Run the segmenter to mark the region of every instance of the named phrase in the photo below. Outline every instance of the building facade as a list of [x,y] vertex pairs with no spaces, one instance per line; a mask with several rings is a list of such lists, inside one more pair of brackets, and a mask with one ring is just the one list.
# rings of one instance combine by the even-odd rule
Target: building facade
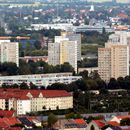
[[99,74],[103,80],[108,81],[109,81],[111,77],[118,79],[116,78],[120,77],[124,77],[128,75],[129,75],[129,46],[127,45],[118,44],[114,44],[108,43],[110,45],[104,48],[99,48],[98,51],[98,60]]
[[64,64],[65,62],[69,62],[72,66],[74,69],[76,73],[77,71],[77,61],[80,61],[81,59],[81,36],[82,35],[73,33],[65,32],[60,36],[56,36],[55,38],[55,42],[53,43],[48,43],[48,63],[53,65]]
[[6,62],[11,62],[16,63],[17,66],[19,66],[19,44],[16,42],[12,42],[2,41],[1,39],[0,44],[0,61],[1,63]]
[[19,85],[24,82],[24,83],[28,83],[26,84],[30,85],[30,82],[36,85],[37,86],[43,86],[48,87],[46,86],[51,85],[55,83],[63,83],[68,84],[77,80],[81,79],[83,77],[79,76],[72,76],[72,73],[56,73],[52,74],[39,74],[29,75],[25,75],[9,76],[1,76],[0,79],[0,85],[1,87],[3,83],[4,85],[4,83],[8,85],[18,84]]
[[[4,89],[0,89],[0,109],[5,110],[5,109],[8,110],[12,109],[16,110],[17,115],[24,115],[27,113],[40,111],[53,110],[61,110],[66,109],[73,108],[73,95],[64,90],[26,90],[12,89],[8,89],[6,92]],[[8,108],[7,106],[8,104]]]
[[77,45],[78,43],[77,48],[77,60],[80,61],[81,59],[81,34],[74,33],[70,32],[62,32],[61,35],[67,38],[71,41],[77,41]]

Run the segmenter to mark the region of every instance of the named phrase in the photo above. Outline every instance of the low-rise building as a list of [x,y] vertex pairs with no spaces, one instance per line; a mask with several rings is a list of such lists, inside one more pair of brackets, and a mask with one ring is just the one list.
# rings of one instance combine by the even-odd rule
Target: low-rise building
[[98,72],[98,67],[88,67],[84,68],[78,68],[78,73],[85,71],[88,71],[88,75],[89,74],[92,72]]
[[61,130],[87,130],[87,124],[84,119],[61,119],[63,120],[58,120],[54,125],[53,127],[56,129]]
[[[28,90],[12,89],[8,89],[7,91],[3,89],[0,89],[0,98],[1,96],[0,105],[0,109],[5,109],[10,110],[10,107],[16,111],[17,115],[24,115],[27,113],[40,111],[53,110],[61,110],[66,109],[73,108],[73,98],[72,94],[67,92],[68,91],[62,90]],[[9,105],[10,104],[12,105]]]
[[50,73],[52,74],[39,74],[29,75],[25,75],[9,76],[0,76],[0,85],[1,87],[3,83],[4,85],[4,83],[8,85],[18,84],[19,85],[24,82],[25,83],[29,85],[30,85],[30,82],[36,85],[37,86],[43,86],[48,87],[46,86],[51,85],[55,83],[61,83],[68,84],[82,78],[81,76],[72,76],[72,73],[52,73],[54,74]]
[[26,61],[28,63],[30,61],[36,62],[41,61],[48,62],[48,56],[24,56],[26,57],[21,57],[18,59]]

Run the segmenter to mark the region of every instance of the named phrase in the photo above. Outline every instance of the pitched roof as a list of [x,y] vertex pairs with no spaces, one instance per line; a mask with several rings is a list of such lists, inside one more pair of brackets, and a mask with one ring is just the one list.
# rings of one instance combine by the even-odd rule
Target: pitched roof
[[123,115],[121,116],[115,116],[119,119],[130,118],[130,115]]
[[84,121],[86,120],[80,119],[76,119],[73,121],[77,124],[88,124]]
[[52,97],[65,97],[63,96],[67,97],[65,96],[71,96],[71,94],[64,90],[44,90],[42,91],[43,97],[49,98]]
[[126,19],[130,17],[126,14],[122,13],[121,13],[117,15],[119,16],[118,17],[122,19]]
[[7,125],[11,126],[17,124],[21,124],[20,121],[18,121],[15,117],[12,117],[8,118],[1,118],[3,119],[3,123],[4,121]]
[[108,121],[107,124],[114,126],[120,126],[120,124],[118,122],[114,121]]
[[70,96],[72,95],[68,92],[64,90],[28,90],[12,89],[5,89],[7,90],[3,89],[0,89],[0,98],[2,99],[6,99],[15,98],[21,100],[28,100],[29,98],[28,93],[29,93],[35,98],[39,97],[40,94],[42,94],[42,96],[47,98],[60,97],[65,97]]
[[107,123],[103,120],[93,120],[97,125],[100,129],[101,128],[105,126],[106,124]]
[[0,121],[0,128],[8,129],[9,127],[7,124],[2,121]]
[[15,111],[13,110],[0,110],[0,117],[12,117],[14,115]]

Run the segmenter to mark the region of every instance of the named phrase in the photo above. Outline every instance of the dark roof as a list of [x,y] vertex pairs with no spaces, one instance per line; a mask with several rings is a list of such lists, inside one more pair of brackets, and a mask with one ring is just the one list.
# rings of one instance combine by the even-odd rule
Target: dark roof
[[29,121],[26,117],[21,117],[17,118],[19,119],[21,123],[29,127],[33,125],[33,123]]

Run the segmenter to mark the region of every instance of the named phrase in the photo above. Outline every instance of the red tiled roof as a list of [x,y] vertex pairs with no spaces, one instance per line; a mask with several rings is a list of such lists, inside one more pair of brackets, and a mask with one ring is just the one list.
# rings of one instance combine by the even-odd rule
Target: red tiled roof
[[0,122],[0,128],[8,129],[9,127],[3,120],[1,117]]
[[8,110],[0,110],[0,117],[12,117],[14,115],[15,111],[11,110],[10,111]]
[[124,115],[122,116],[115,116],[119,119],[130,118],[130,115]]
[[107,124],[114,126],[120,126],[120,124],[118,122],[114,121],[108,121]]
[[0,121],[0,128],[4,128],[5,130],[9,128],[9,126],[5,123]]
[[100,129],[101,128],[105,126],[106,124],[107,123],[103,120],[93,120],[97,125]]
[[71,94],[64,90],[27,90],[13,89],[6,89],[6,92],[4,89],[0,89],[0,98],[3,99],[7,99],[14,98],[24,100],[30,99],[29,98],[27,95],[29,92],[34,98],[39,97],[40,93],[44,96],[43,97],[49,98],[58,97],[62,97],[71,96]]
[[122,19],[126,19],[130,17],[129,16],[123,13],[119,13],[121,14],[118,14],[118,17]]
[[86,120],[80,119],[76,119],[73,121],[77,124],[88,124],[84,121]]
[[10,126],[17,124],[20,124],[20,120],[19,122],[15,117],[12,117],[8,118],[3,118],[3,122],[4,122]]
[[64,90],[44,90],[42,91],[43,97],[49,98],[54,97],[65,97],[63,96],[67,97],[65,96],[71,96],[71,94]]

